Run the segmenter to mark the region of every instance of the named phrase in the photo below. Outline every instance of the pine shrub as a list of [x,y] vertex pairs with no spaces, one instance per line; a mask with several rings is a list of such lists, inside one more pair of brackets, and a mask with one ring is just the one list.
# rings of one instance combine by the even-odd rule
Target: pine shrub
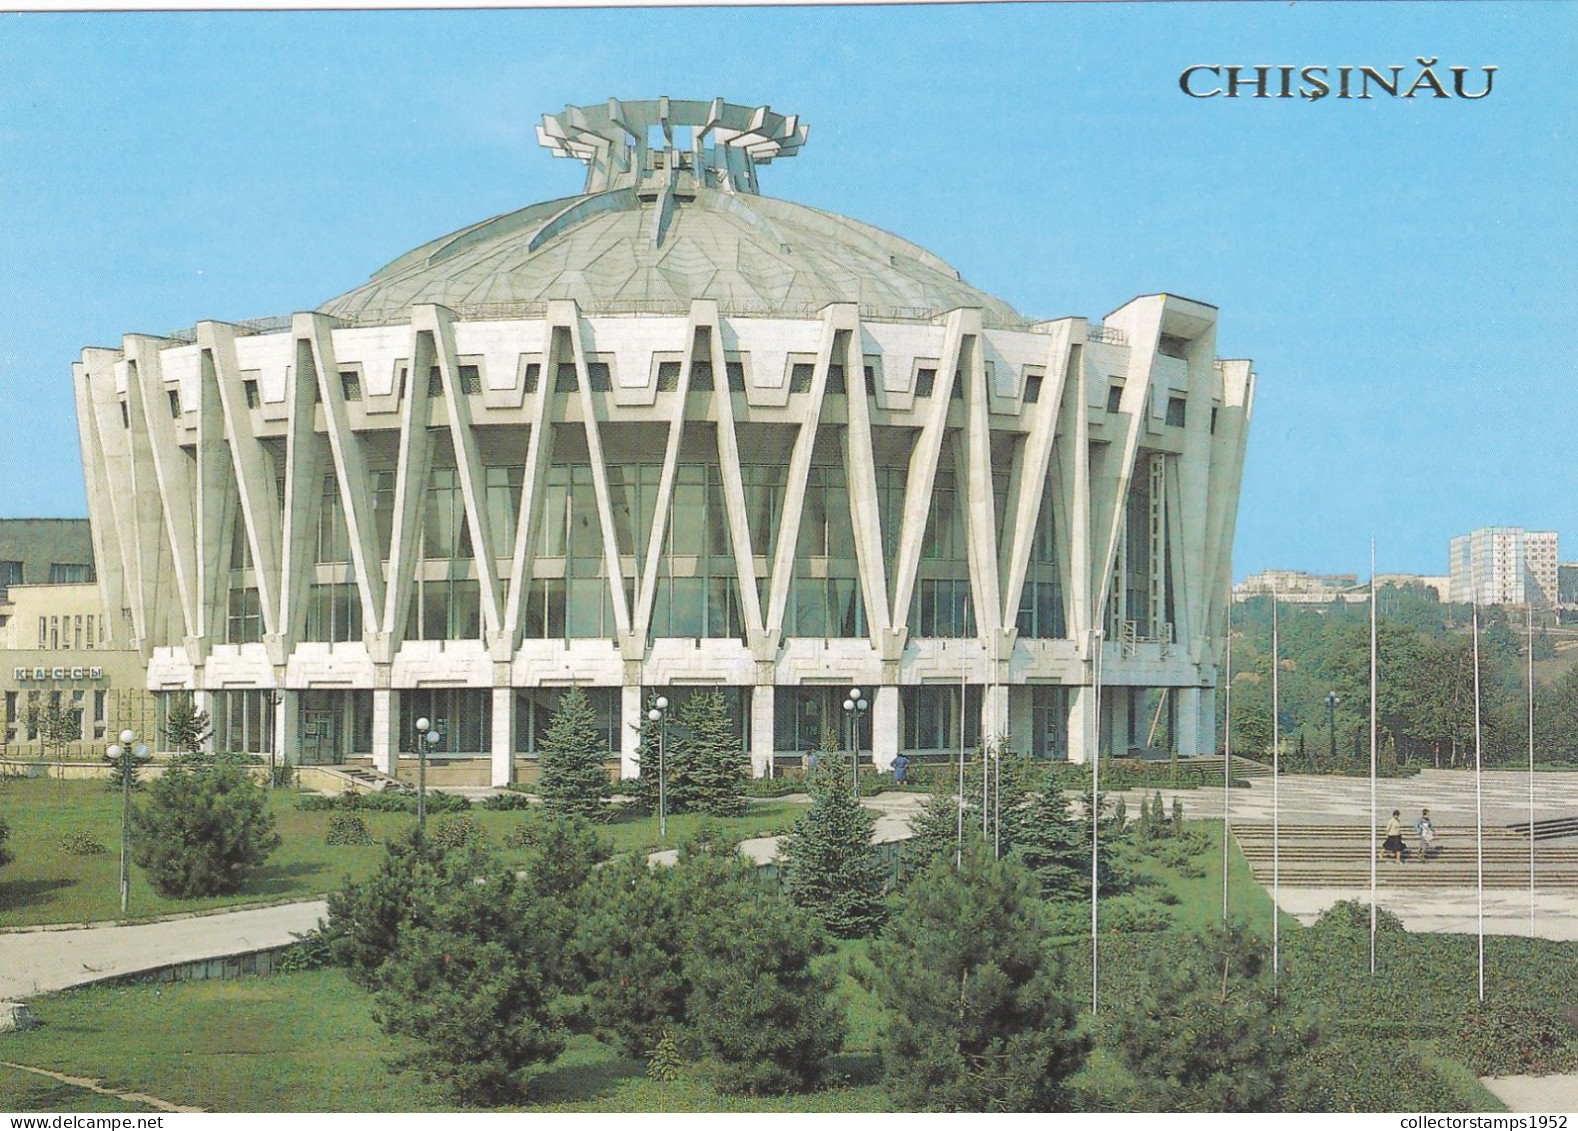
[[[1320,913],[1312,927],[1319,929],[1326,929],[1369,932],[1370,923],[1370,908],[1368,902],[1356,898],[1337,902]],[[1376,928],[1378,932],[1402,932],[1406,930],[1401,919],[1393,912],[1377,904],[1376,911]]]
[[1278,1110],[1293,1057],[1313,1040],[1313,1031],[1271,993],[1264,944],[1239,923],[1227,928],[1216,926],[1192,938],[1175,959],[1147,967],[1136,988],[1137,996],[1106,1014],[1103,1041],[1132,1076],[1132,1082],[1111,1099],[1115,1110],[1175,1112],[1261,1112]]
[[173,766],[150,786],[146,803],[131,810],[131,858],[147,872],[151,884],[163,896],[182,899],[234,894],[281,843],[262,788],[241,767],[221,762],[185,767]]
[[714,1084],[726,1094],[779,1094],[809,1090],[822,1081],[828,1058],[842,1047],[847,1025],[836,989],[836,971],[816,960],[830,949],[815,919],[758,883],[742,890],[744,898],[704,921],[697,952],[689,961],[690,996],[687,1006],[695,1041],[714,1067]]
[[1066,1082],[1084,1063],[1090,1042],[1075,1032],[1076,1007],[1047,948],[1035,882],[1025,869],[1012,860],[995,860],[981,846],[967,843],[960,870],[951,859],[937,859],[907,888],[882,938],[873,947],[875,995],[890,1017],[883,1058],[887,1088],[900,1110],[1048,1112],[1067,1109],[1072,1099]]
[[443,816],[435,823],[429,836],[436,847],[446,850],[462,848],[481,841],[485,836],[484,831],[477,825],[470,814]]

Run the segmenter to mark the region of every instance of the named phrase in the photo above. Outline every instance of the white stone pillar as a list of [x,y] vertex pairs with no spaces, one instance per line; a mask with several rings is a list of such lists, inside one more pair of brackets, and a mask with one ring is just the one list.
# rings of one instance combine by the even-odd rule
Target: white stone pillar
[[620,769],[621,778],[634,778],[640,776],[641,769],[638,759],[641,727],[643,722],[643,698],[641,685],[628,685],[621,686]]
[[1090,760],[1093,742],[1096,738],[1095,705],[1094,689],[1089,686],[1073,686],[1068,689],[1069,710],[1067,724],[1067,746],[1069,762],[1085,763]]
[[[192,699],[194,710],[207,713],[210,725],[210,729],[203,742],[202,747],[205,754],[213,755],[218,749],[216,735],[218,728],[213,717],[211,695],[202,685],[204,681],[203,668],[195,668],[194,673],[195,688],[192,693]],[[89,717],[91,710],[91,701],[85,698],[83,716],[83,734],[91,733],[92,722]]]
[[392,776],[396,775],[400,748],[398,733],[398,711],[394,691],[387,687],[373,689],[372,757],[374,766],[379,772]]
[[491,720],[491,770],[490,781],[493,786],[506,786],[512,781],[514,760],[514,692],[512,687],[496,687],[492,689]]
[[750,717],[750,750],[754,777],[768,776],[772,773],[774,749],[774,715],[775,687],[770,684],[757,684],[751,690]]
[[1202,689],[1193,687],[1174,688],[1176,699],[1175,711],[1176,727],[1174,750],[1180,758],[1210,752],[1214,747],[1214,742],[1206,745],[1201,739],[1211,739],[1215,737],[1202,733],[1210,724],[1205,722],[1202,710],[1203,695]]
[[884,685],[874,688],[871,712],[872,742],[872,762],[882,772],[889,772],[900,748],[899,701],[899,689],[895,686]]
[[274,728],[276,748],[281,764],[292,765],[299,764],[300,757],[299,746],[300,737],[299,724],[299,693],[291,690],[280,690],[275,692],[275,707]]
[[983,743],[993,742],[1000,751],[1007,748],[1009,737],[1008,687],[1003,684],[989,684],[983,688],[981,720]]

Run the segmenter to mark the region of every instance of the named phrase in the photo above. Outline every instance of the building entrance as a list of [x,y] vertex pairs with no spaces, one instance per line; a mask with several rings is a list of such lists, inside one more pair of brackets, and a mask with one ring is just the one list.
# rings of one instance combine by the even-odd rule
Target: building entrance
[[338,712],[327,710],[302,710],[301,716],[299,751],[301,765],[335,764],[344,761],[343,744],[341,740]]

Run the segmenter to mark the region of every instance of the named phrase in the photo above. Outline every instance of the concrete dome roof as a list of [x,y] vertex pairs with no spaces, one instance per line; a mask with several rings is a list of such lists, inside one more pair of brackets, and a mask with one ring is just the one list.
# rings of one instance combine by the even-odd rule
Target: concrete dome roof
[[374,275],[367,284],[325,303],[320,310],[358,323],[400,319],[413,303],[433,303],[485,315],[486,309],[572,298],[589,311],[673,311],[696,299],[712,299],[733,312],[803,316],[831,302],[858,302],[874,316],[928,313],[964,306],[980,307],[992,322],[1017,326],[1023,320],[1005,303],[965,283],[953,268],[923,248],[866,224],[820,210],[767,197],[696,187],[688,198],[645,200],[629,187],[543,203],[482,222],[407,253]]
[[990,324],[1018,326],[1025,322],[1009,305],[965,283],[951,266],[921,247],[871,226],[835,214],[759,195],[758,166],[797,155],[810,130],[794,116],[732,103],[664,99],[575,107],[544,117],[538,139],[557,156],[581,160],[589,168],[584,194],[542,203],[490,219],[417,248],[378,272],[367,284],[321,305],[320,311],[362,324],[399,321],[413,304],[441,304],[470,317],[504,316],[557,299],[573,299],[590,312],[684,312],[695,299],[715,299],[729,314],[804,317],[831,302],[858,302],[870,317],[912,317],[960,307],[979,307]]

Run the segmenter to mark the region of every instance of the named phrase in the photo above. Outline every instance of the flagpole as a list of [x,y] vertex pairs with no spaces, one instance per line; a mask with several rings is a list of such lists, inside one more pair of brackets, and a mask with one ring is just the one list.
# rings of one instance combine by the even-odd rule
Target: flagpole
[[1104,630],[1096,629],[1094,633],[1093,680],[1094,738],[1091,748],[1092,780],[1091,807],[1091,901],[1092,1015],[1096,1015],[1098,1008],[1099,896],[1099,813],[1097,809],[1099,790],[1102,661],[1104,654]]
[[1224,922],[1229,918],[1229,817],[1230,795],[1231,734],[1232,644],[1232,595],[1230,578],[1227,593],[1227,627],[1224,724],[1224,754],[1222,840],[1222,914]]
[[1370,607],[1370,813],[1371,851],[1369,855],[1370,879],[1370,918],[1369,969],[1373,979],[1376,967],[1376,942],[1377,920],[1376,891],[1377,848],[1376,844],[1377,802],[1377,689],[1378,685],[1377,600],[1375,581],[1375,542],[1372,536],[1371,546]]
[[1273,761],[1273,945],[1273,995],[1277,994],[1280,966],[1280,855],[1279,832],[1280,738],[1279,687],[1279,597],[1274,583],[1272,587],[1273,609],[1272,639]]
[[1534,686],[1533,659],[1534,643],[1531,602],[1527,609],[1528,641],[1528,747],[1529,772],[1528,779],[1529,801],[1529,923],[1530,937],[1534,937],[1536,928],[1535,843],[1535,787]]
[[965,799],[965,738],[964,717],[967,676],[965,647],[962,635],[959,640],[961,662],[960,673],[960,690],[961,696],[960,715],[958,794],[956,850],[956,871],[962,869],[962,851]]
[[1482,767],[1481,719],[1478,622],[1476,593],[1473,608],[1473,651],[1474,673],[1476,821],[1476,846],[1477,866],[1476,871],[1477,903],[1478,965],[1478,997],[1482,1003],[1485,997],[1484,984],[1484,915],[1483,892],[1483,834],[1481,773]]

